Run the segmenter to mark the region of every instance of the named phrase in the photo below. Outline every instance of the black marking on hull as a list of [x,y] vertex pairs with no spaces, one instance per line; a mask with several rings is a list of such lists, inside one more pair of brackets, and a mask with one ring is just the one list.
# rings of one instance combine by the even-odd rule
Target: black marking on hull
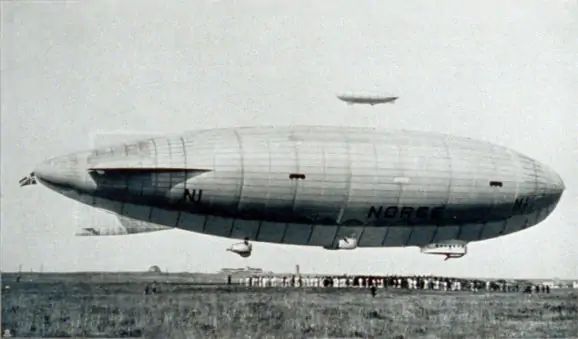
[[153,209],[156,207],[152,206],[151,206],[149,210],[148,221],[149,222],[153,221],[152,220],[152,217]]
[[435,225],[436,228],[433,233],[432,231],[432,236],[429,241],[429,243],[433,243],[435,239],[435,238],[437,235],[439,228],[439,226]]
[[237,221],[237,219],[233,219],[231,223],[231,226],[229,232],[228,238],[231,238],[234,230],[235,229],[235,225]]
[[309,245],[311,241],[312,236],[315,229],[316,225],[309,225],[311,226],[311,230],[307,239],[307,240],[306,244]]
[[462,231],[464,225],[462,224],[457,225],[458,227],[458,231],[456,237],[456,239],[460,239]]
[[477,237],[477,240],[475,241],[479,241],[482,237],[484,230],[487,224],[487,222],[483,222]]
[[202,201],[203,190],[201,189],[197,191],[196,189],[191,190],[187,189],[185,189],[183,193],[183,201],[187,201],[187,199],[189,203],[196,204],[200,204]]
[[124,211],[126,204],[126,203],[123,198],[123,201],[121,203],[121,209],[120,207],[119,215],[124,215]]
[[337,247],[337,243],[339,234],[341,227],[341,225],[338,225],[336,229],[335,235],[333,240],[330,245],[331,246]]
[[289,174],[289,179],[298,179],[305,180],[306,177],[305,174],[297,173],[293,173]]
[[177,215],[177,216],[175,224],[174,228],[175,227],[176,229],[178,225],[179,225],[181,217],[183,213],[184,212],[179,211]]
[[285,224],[283,234],[281,238],[280,243],[284,243],[284,242],[288,228],[289,228],[289,223],[283,223]]
[[[183,151],[183,155],[185,168],[189,167],[188,166],[187,159],[187,153],[186,144],[183,137],[180,137],[181,144]],[[189,169],[185,170],[185,178],[183,188],[186,192],[187,188],[187,184],[189,176],[188,177],[189,171],[187,170]]]
[[499,181],[490,181],[489,184],[490,187],[503,187],[503,183]]
[[237,203],[236,211],[239,212],[241,207],[243,197],[244,183],[244,174],[245,170],[244,157],[243,151],[242,140],[238,130],[234,130],[234,133],[238,141],[239,148],[240,162],[240,168],[241,172],[239,185],[239,199]]
[[263,221],[261,220],[259,220],[256,234],[255,233],[255,237],[254,241],[255,240],[259,239],[259,235],[261,230],[262,224],[263,226]]
[[361,230],[361,231],[358,237],[357,238],[358,246],[360,245],[362,238],[363,240],[363,235],[365,231],[366,227],[362,227]]
[[412,236],[413,232],[414,234],[415,227],[412,227],[410,231],[404,246],[408,246],[411,240]]
[[210,216],[206,215],[204,219],[203,225],[202,228],[202,233],[205,234],[206,234],[206,229],[208,222],[208,218],[209,220]]
[[[292,184],[293,191],[293,195],[291,205],[291,210],[294,215],[295,212],[298,192],[299,186],[298,182],[296,182]],[[298,171],[300,170],[299,152],[297,143],[293,142],[292,145],[292,149],[294,153],[295,161],[295,170]]]

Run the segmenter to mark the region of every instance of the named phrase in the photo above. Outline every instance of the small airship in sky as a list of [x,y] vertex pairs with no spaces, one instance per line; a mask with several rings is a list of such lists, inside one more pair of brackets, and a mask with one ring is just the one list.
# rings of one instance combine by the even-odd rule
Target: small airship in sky
[[374,95],[352,94],[340,94],[336,96],[341,100],[348,103],[349,105],[358,104],[366,104],[373,105],[385,103],[395,103],[398,97],[385,96],[379,95]]
[[293,126],[289,127],[251,127],[202,130],[167,136],[160,136],[103,147],[53,158],[40,163],[32,173],[20,181],[21,186],[34,185],[38,182],[71,199],[113,213],[121,224],[116,228],[101,231],[98,225],[86,225],[79,236],[122,235],[176,229],[242,240],[227,250],[248,258],[254,249],[250,241],[321,247],[330,250],[351,250],[361,247],[420,247],[422,253],[458,258],[467,254],[467,243],[499,237],[526,229],[540,223],[553,212],[566,188],[560,176],[547,166],[511,149],[481,141],[431,132],[383,131],[358,127]]

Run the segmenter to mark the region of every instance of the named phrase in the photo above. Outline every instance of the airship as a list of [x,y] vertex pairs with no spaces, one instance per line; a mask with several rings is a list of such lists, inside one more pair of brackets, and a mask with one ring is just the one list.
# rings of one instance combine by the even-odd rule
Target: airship
[[330,250],[353,250],[358,248],[419,247],[424,254],[443,255],[447,259],[464,257],[469,243],[500,237],[527,229],[545,220],[555,209],[565,189],[562,178],[548,166],[504,146],[453,135],[415,131],[381,131],[364,127],[290,126],[286,127],[246,127],[211,129],[159,136],[59,156],[39,163],[32,173],[19,182],[23,186],[42,184],[57,193],[81,203],[114,214],[120,226],[104,231],[97,225],[88,225],[77,235],[86,236],[124,235],[178,229],[237,240],[226,250],[246,258],[253,252],[253,242],[318,247]]
[[350,94],[341,94],[336,97],[350,105],[357,104],[367,104],[372,105],[386,103],[395,103],[398,97],[375,95]]

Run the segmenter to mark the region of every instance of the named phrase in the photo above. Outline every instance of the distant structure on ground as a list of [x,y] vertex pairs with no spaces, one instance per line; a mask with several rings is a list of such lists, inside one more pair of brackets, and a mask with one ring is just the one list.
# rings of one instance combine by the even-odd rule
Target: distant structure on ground
[[156,265],[154,265],[149,268],[148,272],[153,273],[161,273],[161,269]]
[[234,273],[249,273],[256,274],[263,273],[263,270],[260,268],[256,268],[247,267],[243,268],[223,268],[221,271],[221,273],[231,274]]
[[532,280],[532,283],[535,284],[542,286],[548,286],[549,288],[556,289],[563,288],[561,289],[572,288],[578,288],[578,281],[566,280],[555,278],[556,279],[551,279],[547,280],[543,279],[538,279]]

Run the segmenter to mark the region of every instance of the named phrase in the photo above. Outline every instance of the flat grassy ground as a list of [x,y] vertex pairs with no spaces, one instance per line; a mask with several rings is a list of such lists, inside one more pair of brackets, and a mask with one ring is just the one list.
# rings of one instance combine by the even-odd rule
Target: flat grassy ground
[[500,337],[533,338],[578,337],[578,296],[570,290],[554,291],[550,294],[444,292],[391,290],[379,290],[375,299],[364,289],[333,289],[249,288],[238,286],[200,286],[173,279],[159,285],[161,292],[155,295],[143,295],[146,278],[123,281],[119,279],[91,279],[80,276],[61,278],[24,277],[19,283],[15,283],[15,275],[3,275],[2,308],[2,331],[9,328],[14,336],[64,337],[135,337],[168,338],[223,338],[266,337],[291,338],[315,337],[452,338],[487,338]]

